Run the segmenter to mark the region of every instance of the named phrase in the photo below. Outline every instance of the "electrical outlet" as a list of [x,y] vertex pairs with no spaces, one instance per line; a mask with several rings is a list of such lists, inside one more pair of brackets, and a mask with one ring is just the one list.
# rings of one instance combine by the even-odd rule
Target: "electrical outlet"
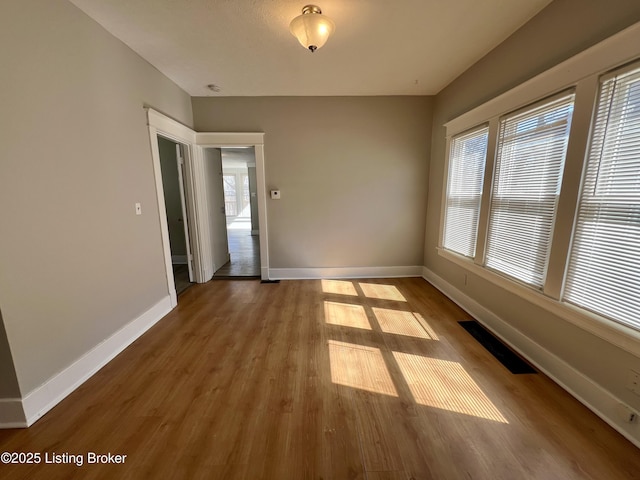
[[620,403],[617,408],[618,411],[619,419],[625,423],[633,423],[637,422],[638,414],[628,406],[622,403]]
[[627,382],[627,388],[631,391],[640,396],[640,373],[633,370],[629,370]]
[[142,214],[141,205],[140,203],[135,203],[135,211],[136,215],[140,215]]
[[626,423],[636,423],[638,420],[638,413],[634,410],[633,410],[627,405],[623,403],[619,403],[616,408],[617,417],[619,421]]

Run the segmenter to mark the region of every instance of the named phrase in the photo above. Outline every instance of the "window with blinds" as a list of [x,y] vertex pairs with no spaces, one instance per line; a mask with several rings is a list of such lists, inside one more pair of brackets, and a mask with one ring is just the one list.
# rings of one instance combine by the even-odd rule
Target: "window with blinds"
[[543,286],[549,255],[552,232],[568,141],[574,101],[574,95],[570,94],[531,108],[510,115],[501,119],[490,209],[485,264],[490,268],[539,288]]
[[635,69],[603,79],[594,123],[570,256],[564,296],[565,300],[636,329],[640,329],[640,67],[636,64]]
[[450,148],[448,181],[446,197],[443,243],[444,248],[468,257],[474,258],[475,254],[483,179],[488,137],[488,127],[484,127],[462,135],[457,136],[452,139]]

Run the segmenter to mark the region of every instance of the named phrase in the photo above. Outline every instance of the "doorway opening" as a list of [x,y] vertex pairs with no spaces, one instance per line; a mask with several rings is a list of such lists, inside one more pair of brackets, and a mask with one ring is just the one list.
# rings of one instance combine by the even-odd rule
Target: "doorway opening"
[[[191,250],[188,254],[189,280],[201,284],[212,279],[215,272],[227,263],[229,258],[223,185],[222,180],[223,174],[221,160],[223,148],[248,148],[252,150],[255,158],[256,187],[255,194],[259,223],[257,235],[259,246],[260,279],[269,280],[267,199],[265,175],[264,132],[197,132],[149,107],[146,108],[158,208],[160,213],[165,212],[165,201],[158,142],[158,138],[162,137],[180,145],[180,151],[184,157],[183,176],[183,190],[186,207],[184,216],[186,233],[191,240],[186,243]],[[168,224],[166,215],[159,215],[163,255],[166,274],[168,299],[171,309],[177,305],[177,299]],[[218,157],[220,164],[209,161],[210,156]],[[223,234],[225,240],[220,243]],[[218,188],[210,187],[219,184]]]
[[255,147],[230,147],[215,149],[220,151],[222,172],[221,183],[223,198],[224,224],[227,240],[228,261],[220,266],[214,273],[214,278],[235,278],[240,277],[257,278],[261,275],[258,206],[256,164]]
[[187,188],[185,182],[184,146],[171,140],[158,135],[157,137],[160,161],[165,209],[171,254],[171,261],[175,285],[176,294],[179,295],[194,284],[193,257],[191,253],[191,243],[189,231],[189,224],[186,203]]

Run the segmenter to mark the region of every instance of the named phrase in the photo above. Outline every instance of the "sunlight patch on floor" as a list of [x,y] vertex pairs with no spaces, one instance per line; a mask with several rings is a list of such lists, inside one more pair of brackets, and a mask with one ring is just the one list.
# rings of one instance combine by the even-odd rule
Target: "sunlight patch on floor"
[[403,353],[393,352],[394,357],[417,403],[424,405],[503,423],[509,423],[506,419],[469,375],[460,363]]
[[438,336],[423,318],[417,313],[373,307],[372,309],[383,332],[394,334],[434,340],[439,340]]
[[324,307],[325,321],[329,324],[362,329],[371,330],[371,325],[365,311],[364,307],[360,305],[348,304],[336,302],[324,301]]
[[398,395],[386,365],[380,349],[354,344],[329,340],[328,343],[330,359],[331,377],[334,383],[371,392],[398,397]]
[[345,295],[354,296],[358,295],[356,291],[355,287],[353,283],[349,281],[333,280],[321,279],[322,289],[324,293]]
[[397,287],[390,285],[379,284],[359,283],[359,285],[362,289],[365,296],[369,298],[385,300],[401,301],[406,302],[405,297],[400,292]]

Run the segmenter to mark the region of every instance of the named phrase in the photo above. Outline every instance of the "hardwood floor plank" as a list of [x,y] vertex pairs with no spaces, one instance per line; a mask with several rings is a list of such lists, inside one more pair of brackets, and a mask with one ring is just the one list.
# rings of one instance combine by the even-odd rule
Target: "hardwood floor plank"
[[191,287],[181,295],[179,306],[28,430],[0,430],[0,451],[83,454],[94,452],[128,455],[124,465],[0,465],[1,479],[148,478],[245,480],[356,479],[368,480],[499,479],[631,479],[640,477],[640,452],[544,375],[513,375],[456,324],[469,316],[420,278],[401,279],[284,281],[279,284],[262,284],[258,281],[217,281]]
[[215,278],[252,277],[260,277],[260,248],[258,235],[251,235],[251,227],[250,223],[239,221],[235,227],[241,225],[245,228],[228,228],[228,245],[230,256],[230,261],[217,270],[214,275]]

